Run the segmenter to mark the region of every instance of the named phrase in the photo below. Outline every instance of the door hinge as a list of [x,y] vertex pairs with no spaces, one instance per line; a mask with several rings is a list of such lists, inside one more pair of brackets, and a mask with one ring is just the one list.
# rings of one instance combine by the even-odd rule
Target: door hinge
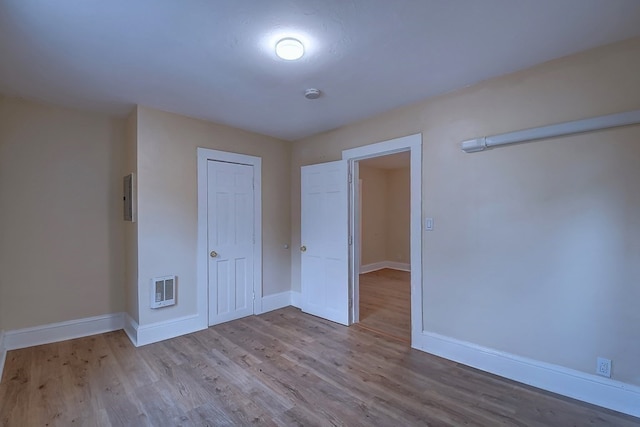
[[349,301],[349,307],[350,309],[353,308],[353,300],[350,296]]
[[252,299],[255,300],[255,292],[252,292]]
[[348,244],[351,245],[353,244],[353,236],[349,236],[348,240]]
[[350,172],[348,175],[348,182],[351,183],[352,183],[352,175]]

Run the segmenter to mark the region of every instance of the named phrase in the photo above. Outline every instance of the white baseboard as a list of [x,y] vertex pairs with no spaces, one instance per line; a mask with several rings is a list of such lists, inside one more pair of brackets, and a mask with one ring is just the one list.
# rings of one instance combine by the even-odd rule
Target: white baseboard
[[411,271],[410,264],[391,261],[383,261],[364,265],[362,265],[360,269],[360,274],[364,274],[376,271],[383,269],[391,269],[410,272]]
[[413,335],[412,346],[417,349],[494,374],[519,382],[562,395],[634,416],[640,417],[640,387],[562,367],[476,345],[471,343],[429,332]]
[[291,291],[286,291],[280,293],[269,295],[262,298],[262,308],[261,313],[264,313],[282,308],[292,305],[291,302]]
[[138,347],[138,336],[137,332],[139,327],[138,323],[126,313],[124,315],[124,322],[123,329],[125,333],[135,347]]
[[301,307],[301,292],[297,291],[291,291],[291,304],[292,306],[300,309]]
[[123,313],[114,313],[105,315],[67,321],[34,327],[15,330],[5,332],[4,337],[4,350],[11,350],[79,338],[122,329],[123,327]]
[[206,321],[203,323],[201,316],[197,314],[146,325],[137,325],[131,319],[132,324],[128,322],[124,324],[129,330],[125,329],[125,331],[130,338],[135,337],[135,342],[132,338],[132,343],[137,347],[161,341],[202,330],[207,328]]
[[6,359],[6,350],[4,346],[4,334],[5,336],[4,330],[0,330],[0,382],[2,381],[3,371]]
[[411,272],[411,267],[409,263],[403,263],[392,261],[386,261],[387,265],[386,268],[403,271],[407,272]]

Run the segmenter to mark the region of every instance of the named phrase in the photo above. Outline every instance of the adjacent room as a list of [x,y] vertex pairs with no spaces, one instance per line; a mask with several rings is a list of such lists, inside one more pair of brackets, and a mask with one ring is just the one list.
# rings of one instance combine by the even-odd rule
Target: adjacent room
[[637,0],[396,0],[251,0],[225,1],[117,0],[0,0],[0,426],[401,425],[638,426],[640,421],[640,194],[640,5]]

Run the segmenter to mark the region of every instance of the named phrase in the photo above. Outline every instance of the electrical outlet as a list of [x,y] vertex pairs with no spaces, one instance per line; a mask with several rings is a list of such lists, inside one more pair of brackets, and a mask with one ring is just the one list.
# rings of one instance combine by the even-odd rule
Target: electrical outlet
[[610,378],[611,376],[611,370],[612,360],[601,357],[598,357],[597,360],[596,373],[599,375],[604,376]]

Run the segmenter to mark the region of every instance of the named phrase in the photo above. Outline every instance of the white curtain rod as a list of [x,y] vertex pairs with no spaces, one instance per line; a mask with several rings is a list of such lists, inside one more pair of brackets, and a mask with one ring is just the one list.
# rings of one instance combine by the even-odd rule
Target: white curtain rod
[[640,110],[632,111],[567,122],[507,133],[492,136],[482,137],[464,141],[461,144],[461,149],[467,153],[479,152],[492,147],[510,144],[532,141],[549,138],[599,130],[636,124],[640,124]]

